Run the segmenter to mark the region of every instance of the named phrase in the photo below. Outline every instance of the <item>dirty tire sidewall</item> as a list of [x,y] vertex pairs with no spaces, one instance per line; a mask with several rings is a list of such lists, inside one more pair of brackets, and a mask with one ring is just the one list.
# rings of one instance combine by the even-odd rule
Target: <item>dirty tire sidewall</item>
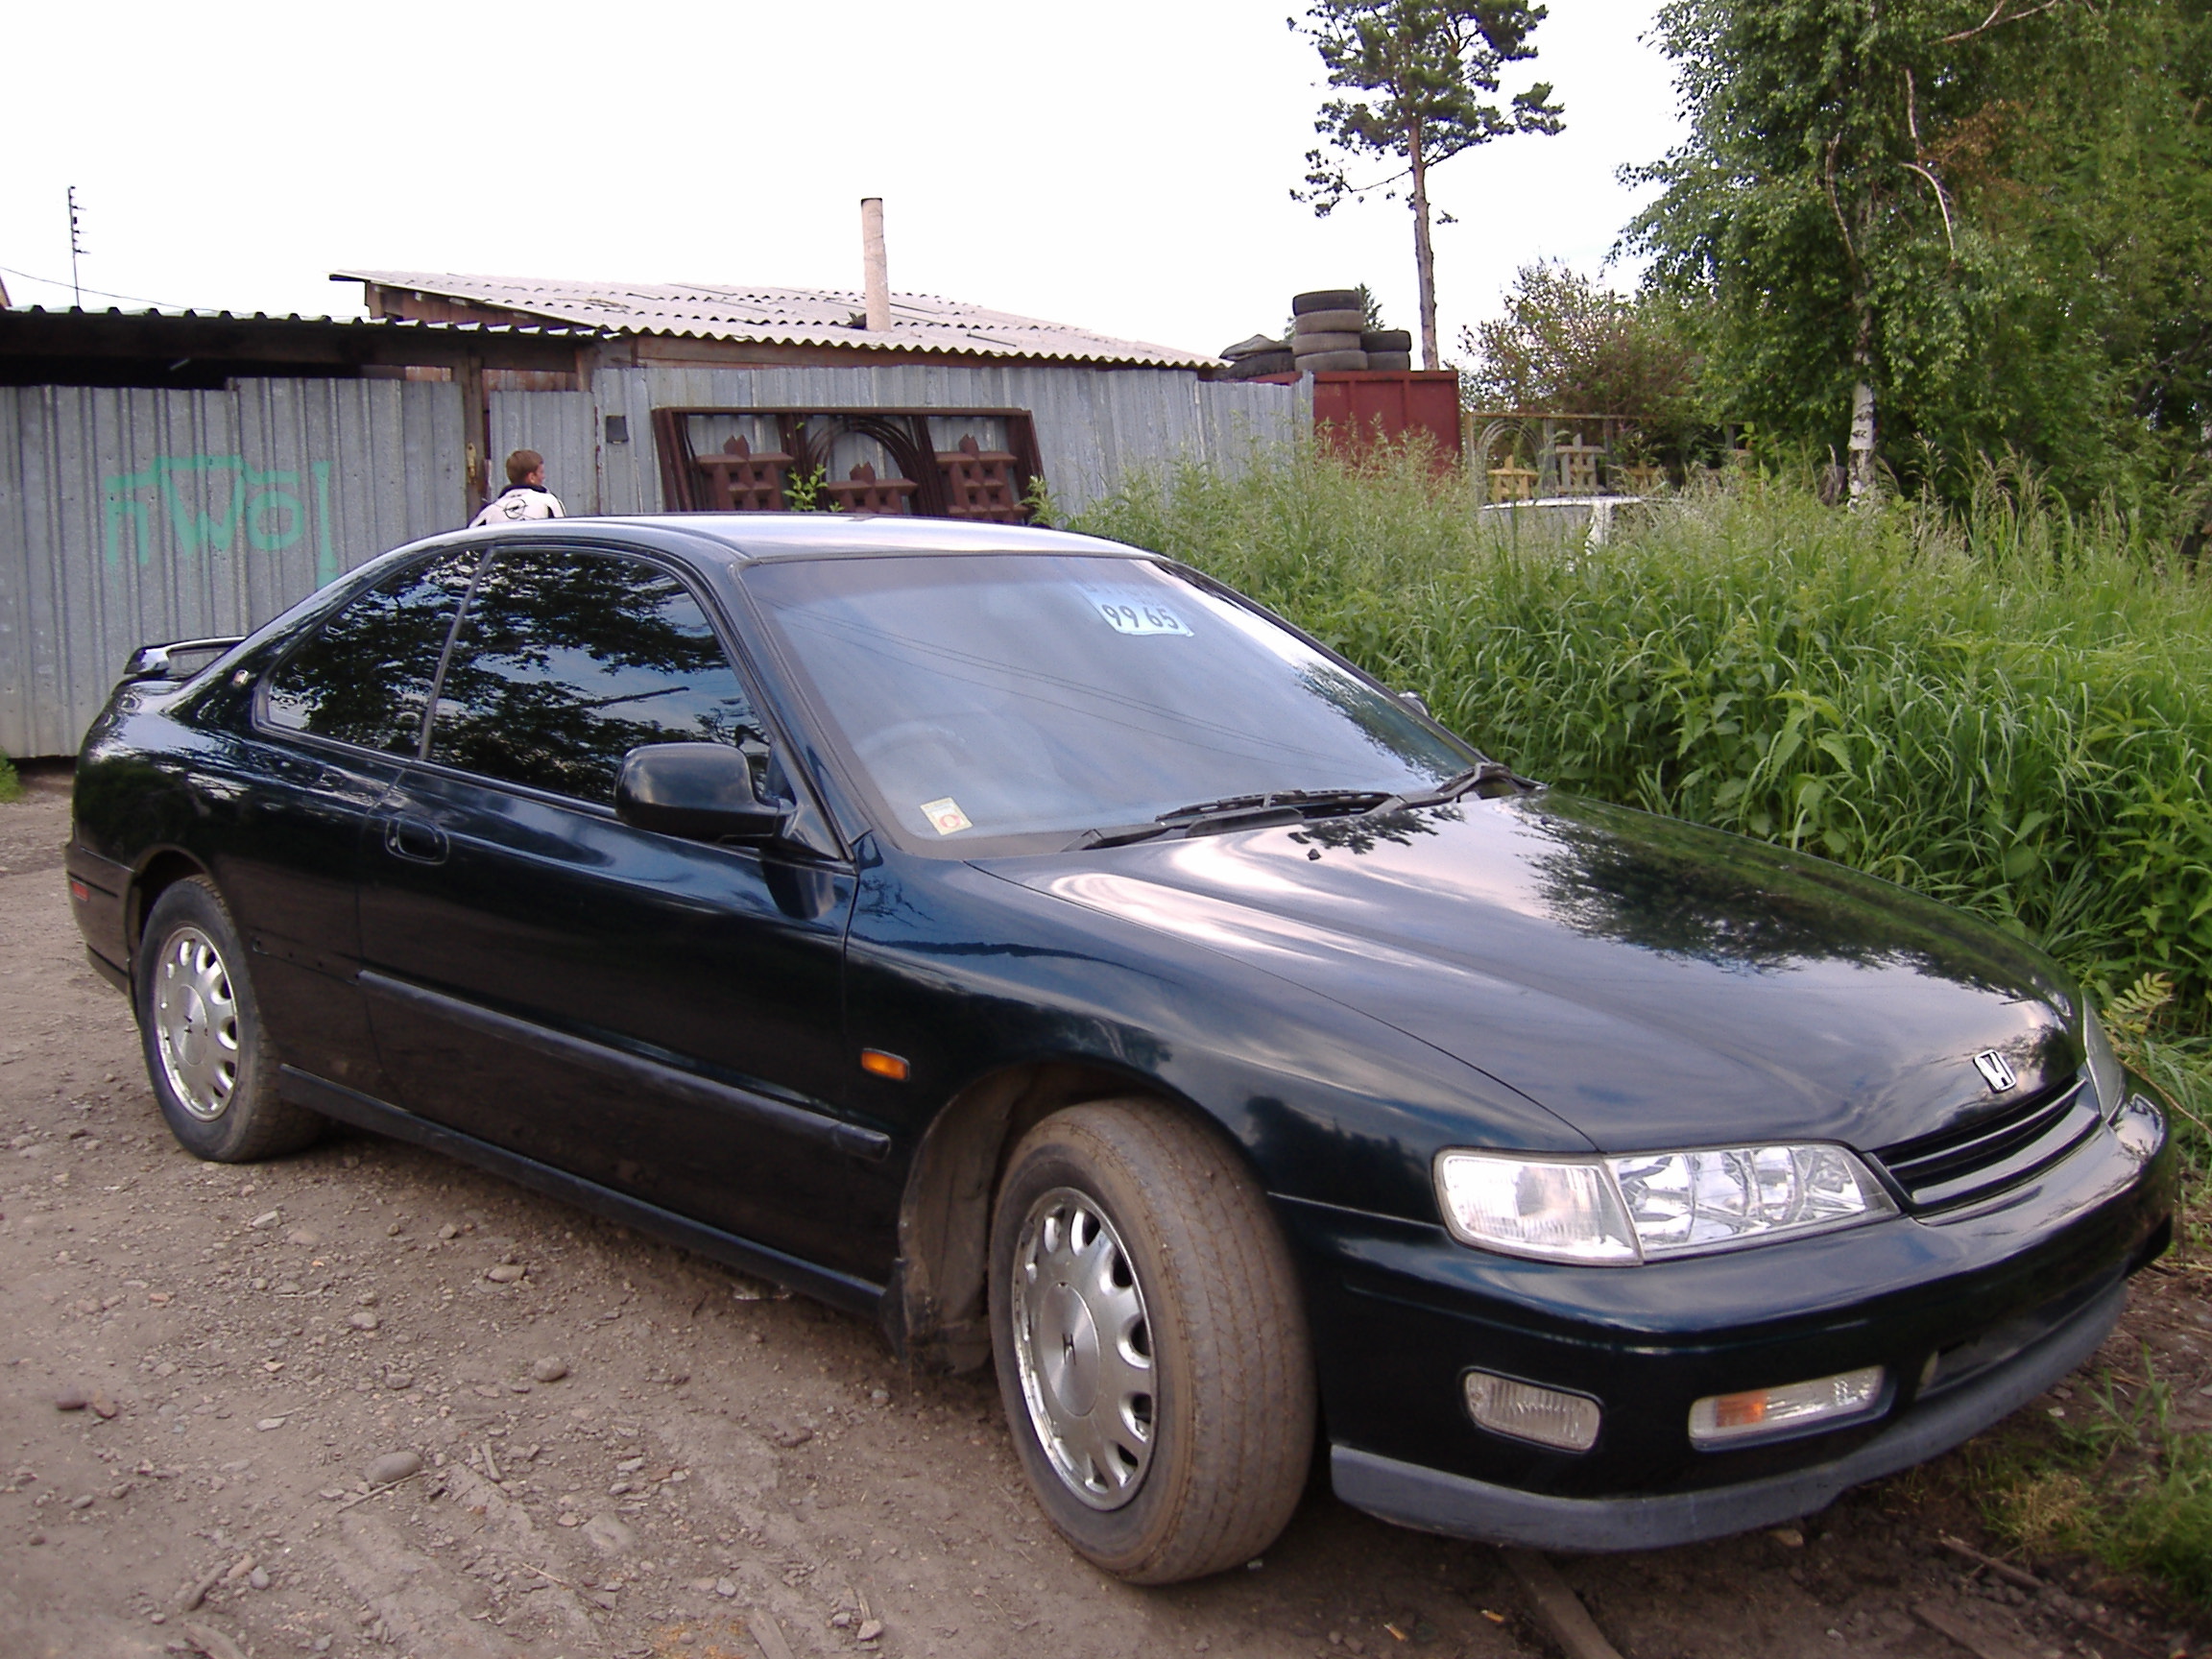
[[1350,289],[1308,291],[1294,296],[1291,308],[1294,318],[1322,311],[1359,310],[1364,317],[1364,297],[1358,288]]
[[[323,1119],[276,1097],[276,1060],[264,1029],[242,942],[221,897],[211,881],[203,877],[179,880],[161,892],[150,913],[133,960],[133,1001],[150,1084],[165,1122],[181,1147],[203,1160],[227,1163],[248,1162],[301,1148],[317,1138]],[[156,978],[165,947],[187,926],[204,934],[221,957],[234,1003],[239,1033],[237,1073],[227,1107],[214,1119],[197,1118],[177,1095],[166,1073],[156,1025]]]
[[[1154,1101],[1132,1099],[1071,1107],[1039,1123],[1016,1148],[997,1200],[991,1239],[990,1317],[1003,1408],[1033,1495],[1063,1536],[1101,1569],[1135,1583],[1175,1583],[1242,1564],[1267,1548],[1287,1522],[1305,1487],[1314,1435],[1315,1393],[1303,1305],[1288,1254],[1263,1194],[1237,1155],[1212,1135]],[[1092,1509],[1069,1491],[1035,1436],[1013,1352],[1011,1283],[1019,1234],[1034,1201],[1056,1188],[1072,1188],[1101,1207],[1119,1236],[1145,1301],[1155,1369],[1153,1455],[1136,1497],[1116,1510]]]
[[1363,309],[1356,306],[1337,310],[1313,311],[1295,317],[1295,338],[1320,333],[1347,332],[1359,335],[1366,327],[1366,317]]

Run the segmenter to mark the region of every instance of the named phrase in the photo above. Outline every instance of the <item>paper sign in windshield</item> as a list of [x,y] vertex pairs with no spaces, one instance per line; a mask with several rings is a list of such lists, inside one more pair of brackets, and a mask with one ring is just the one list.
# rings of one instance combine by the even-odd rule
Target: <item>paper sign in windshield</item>
[[1174,612],[1138,590],[1084,589],[1084,597],[1116,632],[1133,636],[1190,636],[1191,631]]
[[920,809],[934,830],[941,835],[949,835],[972,828],[972,822],[961,809],[953,798],[946,797],[920,805]]

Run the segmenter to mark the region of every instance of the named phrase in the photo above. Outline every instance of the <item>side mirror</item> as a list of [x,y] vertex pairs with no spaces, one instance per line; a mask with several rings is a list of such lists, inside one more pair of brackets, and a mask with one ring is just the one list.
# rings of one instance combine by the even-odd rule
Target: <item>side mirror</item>
[[790,812],[786,805],[758,799],[746,755],[734,748],[709,741],[645,745],[627,754],[616,779],[615,807],[618,820],[637,828],[691,840],[763,842],[780,835]]

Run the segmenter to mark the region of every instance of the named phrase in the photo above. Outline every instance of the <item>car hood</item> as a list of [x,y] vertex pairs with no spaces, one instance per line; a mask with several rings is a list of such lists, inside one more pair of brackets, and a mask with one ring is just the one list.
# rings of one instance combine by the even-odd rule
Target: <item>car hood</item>
[[[1732,835],[1550,793],[981,864],[1001,878],[1240,958],[1427,1043],[1529,1097],[1607,1151],[1805,1138],[1879,1148],[2003,1110],[2079,1068],[2068,988],[2046,957],[1974,919],[1838,866]],[[2000,1096],[1980,1075],[1973,1056],[1994,1048],[2019,1079]]]

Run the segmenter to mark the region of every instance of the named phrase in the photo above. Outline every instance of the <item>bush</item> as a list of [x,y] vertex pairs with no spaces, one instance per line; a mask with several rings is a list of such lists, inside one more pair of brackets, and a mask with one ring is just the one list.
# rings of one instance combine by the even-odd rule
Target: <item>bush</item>
[[1570,789],[1743,832],[1834,858],[1969,909],[2037,939],[2105,995],[2150,972],[2171,975],[2181,1030],[2212,1026],[2212,816],[2202,785],[2212,736],[2212,592],[2191,575],[2167,571],[2123,517],[2073,514],[1990,473],[1962,516],[1910,502],[1861,515],[1822,508],[1801,486],[1758,478],[1687,494],[1598,552],[1511,540],[1503,515],[1479,515],[1468,491],[1433,485],[1420,455],[1381,456],[1354,469],[1302,450],[1232,478],[1202,469],[1133,477],[1073,526],[1171,554],[1245,589],[1397,686],[1418,690],[1444,722],[1524,772]]
[[17,799],[22,792],[20,778],[5,754],[0,754],[0,804]]

